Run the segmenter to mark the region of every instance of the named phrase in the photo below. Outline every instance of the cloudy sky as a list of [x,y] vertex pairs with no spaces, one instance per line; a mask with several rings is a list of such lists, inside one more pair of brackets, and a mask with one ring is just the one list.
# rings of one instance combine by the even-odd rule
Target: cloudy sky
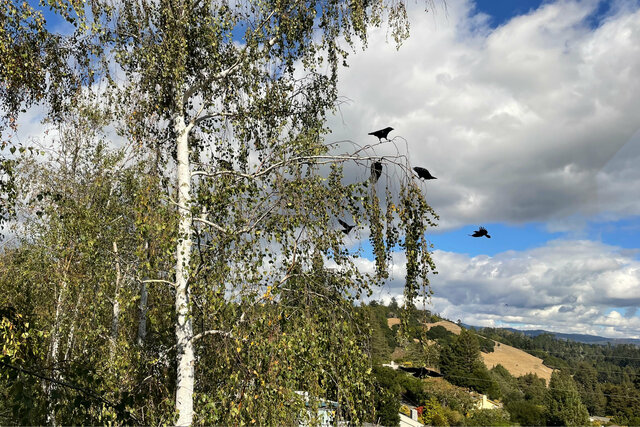
[[[367,51],[356,50],[349,58],[350,67],[341,71],[340,94],[349,100],[329,123],[334,141],[376,142],[366,133],[391,125],[393,142],[377,152],[382,155],[394,152],[396,146],[408,149],[412,165],[427,167],[438,179],[422,185],[429,202],[441,217],[439,226],[429,233],[439,274],[432,277],[433,298],[429,309],[448,318],[479,326],[500,326],[640,338],[640,86],[640,3],[636,1],[446,0],[446,10],[441,0],[435,0],[436,8],[425,13],[423,1],[408,1],[412,35],[398,51],[385,28],[372,31]],[[399,252],[393,263],[393,279],[372,297],[385,300],[402,294],[405,258]],[[22,119],[26,135],[40,130],[38,111],[32,111]],[[493,237],[476,239],[467,235],[483,224]],[[351,244],[367,253],[366,235]],[[362,269],[373,269],[373,264],[363,259]]]
[[[373,32],[367,49],[349,57],[350,67],[341,73],[340,94],[350,100],[331,121],[332,138],[367,142],[367,133],[390,125],[395,143],[408,148],[412,164],[426,167],[439,179],[424,185],[428,201],[442,217],[439,226],[430,233],[439,274],[432,279],[433,297],[431,309],[451,319],[482,326],[500,326],[640,338],[640,128],[640,3],[628,1],[483,1],[447,0],[445,9],[437,2],[435,11],[424,12],[424,4],[410,2],[411,38],[397,51],[385,28]],[[394,278],[373,297],[387,300],[402,293],[404,257],[397,253]],[[492,238],[475,239],[467,235],[482,224],[488,229]]]

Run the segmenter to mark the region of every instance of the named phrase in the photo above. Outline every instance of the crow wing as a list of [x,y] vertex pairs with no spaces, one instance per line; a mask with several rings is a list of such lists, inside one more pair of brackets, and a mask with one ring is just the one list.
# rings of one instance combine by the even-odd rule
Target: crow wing
[[371,179],[373,183],[376,183],[380,177],[382,173],[383,166],[382,163],[378,162],[374,162],[371,166]]

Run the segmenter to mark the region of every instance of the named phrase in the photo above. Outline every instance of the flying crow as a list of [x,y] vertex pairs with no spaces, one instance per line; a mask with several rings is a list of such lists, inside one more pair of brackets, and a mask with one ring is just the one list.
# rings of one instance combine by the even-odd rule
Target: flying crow
[[348,235],[351,230],[356,226],[354,225],[350,225],[343,221],[339,219],[338,220],[338,221],[343,228],[343,230],[342,230],[345,235]]
[[378,161],[375,162],[371,164],[371,174],[370,178],[372,182],[372,185],[376,183],[380,177],[382,173],[383,167],[382,163]]
[[469,236],[475,237],[479,237],[486,236],[487,238],[491,238],[487,231],[484,227],[479,227],[479,229],[473,232],[474,233]]
[[384,138],[388,141],[387,135],[393,130],[395,130],[391,127],[386,127],[386,128],[369,133],[369,135],[372,135],[379,138],[379,142],[381,142],[381,139]]
[[437,179],[436,177],[432,176],[428,170],[424,168],[420,167],[414,167],[414,171],[417,173],[419,178],[427,180],[433,179]]

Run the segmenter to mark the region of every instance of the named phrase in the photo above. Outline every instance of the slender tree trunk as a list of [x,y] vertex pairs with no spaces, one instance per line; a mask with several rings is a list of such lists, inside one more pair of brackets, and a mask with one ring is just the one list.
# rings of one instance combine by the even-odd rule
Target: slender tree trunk
[[[61,322],[62,306],[64,302],[65,294],[67,283],[65,278],[61,284],[56,303],[56,308],[54,322],[51,333],[51,339],[49,351],[49,360],[51,368],[51,378],[57,379],[57,369],[59,362],[59,356],[60,336]],[[50,382],[46,382],[43,387],[47,400],[47,410],[46,423],[49,425],[56,426],[55,411],[55,406],[51,396],[56,387],[54,383]]]
[[73,318],[71,324],[69,334],[67,340],[67,344],[63,360],[65,361],[69,360],[74,342],[76,325],[80,306],[81,306],[82,302],[83,292],[83,288],[81,288],[78,296],[74,310]]
[[146,333],[147,335],[146,326],[147,307],[148,301],[148,292],[145,281],[143,281],[140,286],[140,296],[139,315],[138,326],[137,343],[139,346],[143,346],[146,339]]
[[113,243],[113,249],[116,262],[116,276],[112,317],[111,333],[110,354],[110,360],[113,360],[115,353],[116,346],[119,328],[119,315],[120,311],[119,300],[119,293],[121,282],[121,269],[117,244],[115,240]]
[[190,304],[190,294],[188,286],[189,270],[192,242],[192,222],[190,188],[191,180],[189,158],[188,135],[190,128],[186,126],[182,115],[178,115],[174,124],[177,137],[177,175],[179,220],[178,241],[176,255],[176,303],[177,320],[176,329],[177,351],[177,375],[176,408],[179,413],[177,425],[182,426],[191,425],[193,417],[194,370],[195,360],[192,341],[193,333]]
[[[145,280],[148,280],[148,270],[145,269],[146,272],[140,285],[140,297],[139,314],[138,323],[137,344],[142,347],[146,339],[147,332],[146,325],[148,301],[148,289]],[[149,242],[148,239],[145,243],[145,253],[146,259],[149,264],[151,263],[151,256],[149,248]]]

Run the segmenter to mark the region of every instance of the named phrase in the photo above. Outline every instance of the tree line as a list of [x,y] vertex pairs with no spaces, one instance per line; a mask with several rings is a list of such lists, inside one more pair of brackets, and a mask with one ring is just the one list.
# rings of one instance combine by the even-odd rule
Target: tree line
[[[409,335],[404,334],[396,327],[388,328],[387,319],[401,316],[404,309],[393,300],[388,306],[374,301],[361,308],[369,317],[372,330],[372,354],[378,365],[375,372],[378,384],[384,391],[376,403],[379,414],[386,414],[386,423],[390,425],[397,422],[395,416],[403,401],[423,408],[423,421],[436,425],[586,425],[590,415],[611,417],[614,424],[637,425],[640,421],[637,417],[640,401],[637,389],[639,373],[633,366],[637,363],[640,352],[635,346],[625,344],[604,346],[555,339],[550,333],[531,338],[524,334],[496,328],[484,328],[477,330],[463,329],[458,336],[439,325],[426,329],[423,324],[445,320],[427,310],[411,309]],[[487,370],[480,353],[493,351],[494,345],[481,345],[483,341],[494,341],[522,349],[542,359],[546,365],[554,369],[549,383],[532,373],[516,378],[500,364]],[[420,380],[409,376],[404,372],[380,366],[392,359],[406,366],[425,366],[439,370],[443,377]],[[502,410],[475,411],[469,392],[483,393],[503,404]]]

